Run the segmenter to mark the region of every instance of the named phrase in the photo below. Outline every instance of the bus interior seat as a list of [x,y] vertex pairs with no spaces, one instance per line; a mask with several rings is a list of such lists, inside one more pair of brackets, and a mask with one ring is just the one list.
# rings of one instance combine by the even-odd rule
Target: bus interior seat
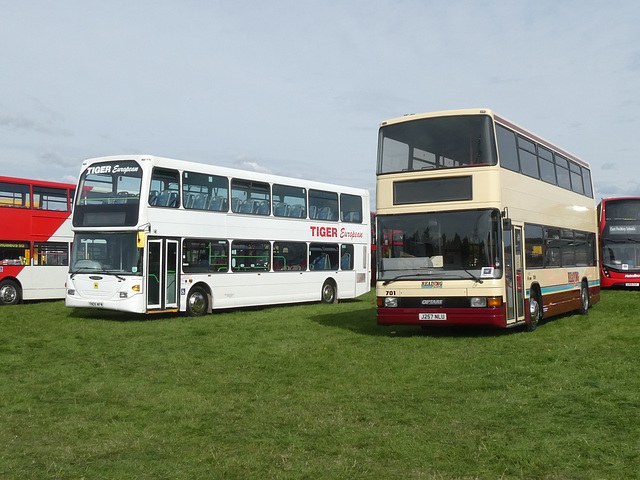
[[232,212],[239,212],[241,207],[243,203],[242,200],[236,197],[235,197],[231,199]]
[[347,253],[342,256],[341,263],[341,269],[344,270],[351,270],[351,254]]
[[352,223],[361,223],[360,217],[360,213],[358,212],[348,212],[343,221],[349,222]]
[[270,212],[269,203],[268,201],[263,201],[258,205],[256,209],[255,208],[257,214],[262,215],[269,215]]
[[206,194],[198,194],[194,200],[193,203],[192,208],[197,209],[207,209],[208,199],[209,201],[209,196]]
[[317,214],[317,219],[326,220],[331,220],[332,218],[332,213],[330,207],[324,207],[320,209],[320,210]]
[[305,215],[304,205],[293,205],[290,209],[289,214],[288,216],[296,218],[303,218]]
[[249,214],[254,213],[255,209],[255,202],[250,200],[248,200],[240,205],[240,213],[245,213]]
[[210,202],[208,208],[209,210],[222,211],[226,211],[227,209],[226,202],[227,204],[226,198],[221,196],[215,196]]
[[331,264],[328,252],[323,254],[319,255],[311,262],[310,269],[313,270],[323,270],[330,269]]
[[159,206],[166,206],[168,205],[170,193],[166,191],[163,191],[162,193],[158,195],[156,201],[154,205]]
[[284,203],[276,203],[274,206],[274,215],[277,216],[289,216],[290,210],[290,208],[288,204]]

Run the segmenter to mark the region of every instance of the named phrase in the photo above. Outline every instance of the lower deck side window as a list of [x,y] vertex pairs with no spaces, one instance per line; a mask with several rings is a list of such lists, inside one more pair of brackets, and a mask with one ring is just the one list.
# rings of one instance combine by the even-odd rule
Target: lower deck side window
[[[317,243],[308,244],[304,242],[252,240],[235,240],[231,242],[221,239],[190,238],[183,241],[182,254],[182,269],[184,273],[220,273],[237,272],[266,272],[334,270],[350,271],[355,269],[355,246],[351,244]],[[366,253],[366,245],[362,251]],[[366,259],[363,268],[366,268]]]
[[69,266],[69,251],[68,244],[63,242],[34,242],[33,261],[33,265],[48,266]]

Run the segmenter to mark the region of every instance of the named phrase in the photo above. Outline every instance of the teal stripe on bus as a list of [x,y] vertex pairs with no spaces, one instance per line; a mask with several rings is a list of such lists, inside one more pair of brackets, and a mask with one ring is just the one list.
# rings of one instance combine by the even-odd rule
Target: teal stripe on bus
[[[555,293],[563,291],[573,290],[577,288],[576,284],[571,283],[567,284],[545,287],[541,288],[542,293],[545,294],[551,293]],[[589,281],[588,284],[589,287],[596,287],[600,285],[600,280]],[[530,289],[527,289],[525,295],[526,297],[530,297]]]

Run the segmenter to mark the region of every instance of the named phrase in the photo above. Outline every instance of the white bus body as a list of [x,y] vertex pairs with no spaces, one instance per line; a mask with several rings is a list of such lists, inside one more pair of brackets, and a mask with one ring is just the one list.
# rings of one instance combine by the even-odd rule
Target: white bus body
[[370,230],[368,190],[353,188],[150,156],[114,156],[88,160],[83,163],[73,220],[75,239],[67,287],[66,306],[99,308],[139,313],[177,311],[200,315],[222,308],[316,301],[332,302],[361,295],[370,290]]

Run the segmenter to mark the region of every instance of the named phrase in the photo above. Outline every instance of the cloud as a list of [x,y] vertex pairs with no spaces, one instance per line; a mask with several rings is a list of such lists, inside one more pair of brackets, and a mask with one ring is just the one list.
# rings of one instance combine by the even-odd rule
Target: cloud
[[70,131],[42,123],[22,115],[0,115],[0,126],[11,130],[40,133],[48,135],[59,136],[72,136]]
[[262,173],[273,173],[267,168],[262,166],[257,162],[242,156],[233,161],[233,167],[238,169],[252,171]]
[[71,157],[49,150],[41,152],[38,156],[39,162],[49,165],[55,165],[60,166],[65,168],[70,167],[75,167],[79,165],[79,162],[77,158]]
[[603,182],[599,182],[596,186],[596,190],[597,196],[604,198],[619,197],[640,197],[640,184],[633,181],[607,181]]
[[78,179],[77,177],[70,175],[66,175],[62,177],[62,182],[65,183],[76,184]]

